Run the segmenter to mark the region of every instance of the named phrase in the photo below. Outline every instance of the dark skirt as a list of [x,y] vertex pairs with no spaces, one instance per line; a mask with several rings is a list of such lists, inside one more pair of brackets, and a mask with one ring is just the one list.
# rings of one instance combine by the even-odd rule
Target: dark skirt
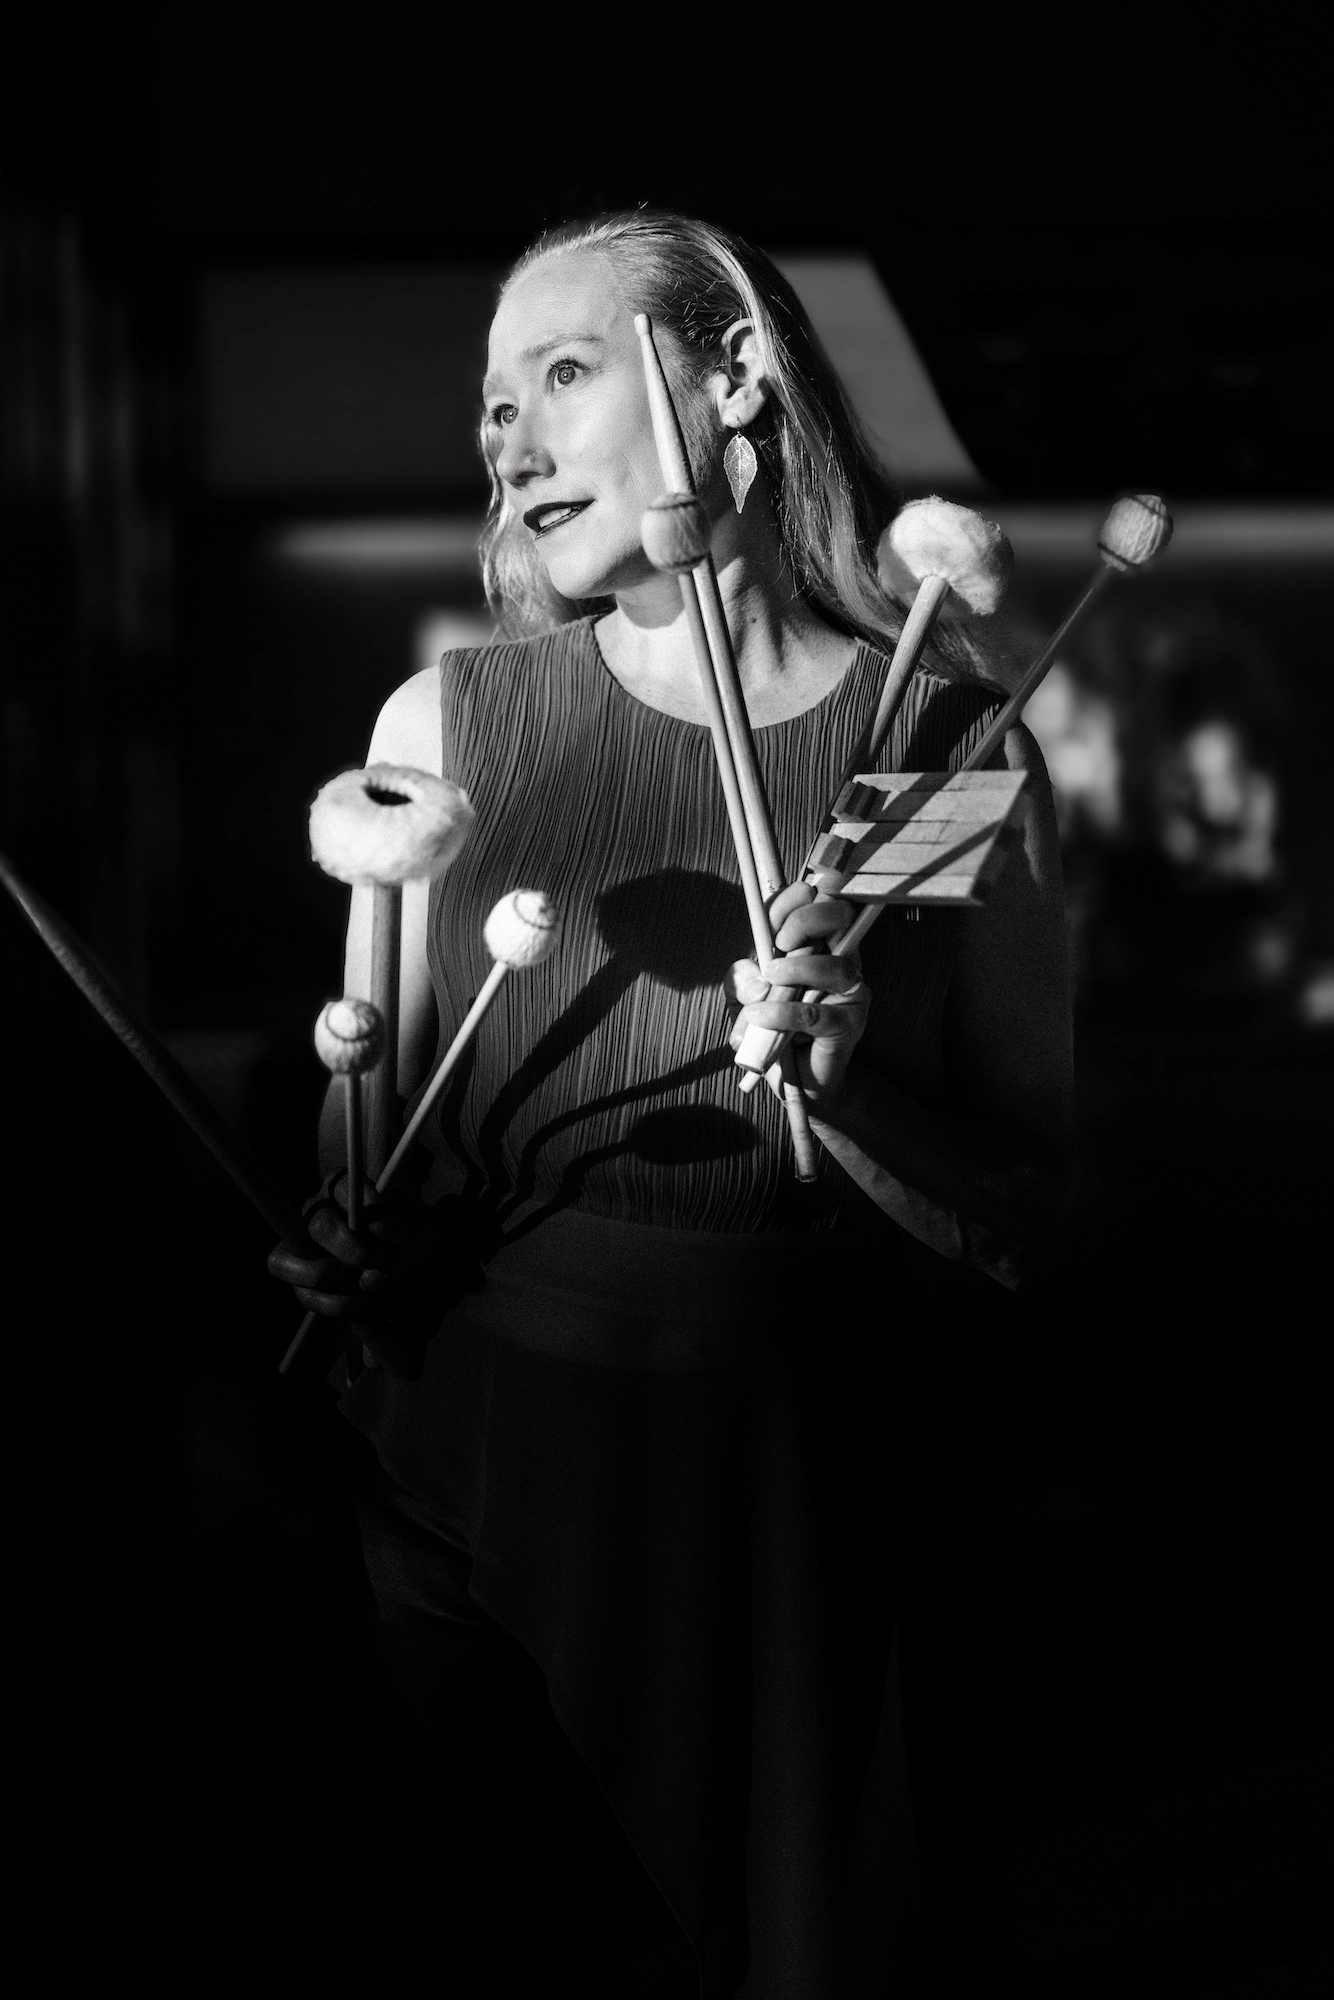
[[704,1996],[733,1994],[748,1970],[767,2000],[810,2000],[831,1990],[832,1926],[842,1864],[879,1721],[889,1653],[912,1425],[904,1318],[909,1294],[886,1243],[834,1237],[724,1236],[651,1228],[565,1211],[499,1249],[479,1289],[446,1317],[415,1383],[367,1371],[343,1395],[344,1413],[373,1443],[385,1469],[470,1555],[469,1596],[525,1649],[545,1677],[552,1708],[697,1954]]

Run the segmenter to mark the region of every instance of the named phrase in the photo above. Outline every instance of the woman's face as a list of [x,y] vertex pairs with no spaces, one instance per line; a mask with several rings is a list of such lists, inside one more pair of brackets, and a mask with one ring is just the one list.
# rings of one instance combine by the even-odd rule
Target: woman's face
[[558,592],[571,599],[610,596],[656,577],[639,541],[641,516],[662,489],[634,317],[618,295],[610,258],[587,250],[557,256],[526,271],[507,292],[492,323],[483,395],[495,470]]

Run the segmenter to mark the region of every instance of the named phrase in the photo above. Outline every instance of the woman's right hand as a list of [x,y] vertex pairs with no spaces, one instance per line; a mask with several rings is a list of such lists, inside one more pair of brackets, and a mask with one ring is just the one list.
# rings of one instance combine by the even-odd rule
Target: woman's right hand
[[[274,1247],[266,1262],[271,1275],[292,1286],[298,1304],[323,1318],[344,1321],[347,1331],[359,1336],[371,1359],[397,1374],[418,1372],[424,1337],[408,1323],[421,1317],[413,1311],[412,1289],[441,1251],[441,1212],[424,1207],[416,1198],[390,1200],[365,1190],[362,1227],[353,1233],[346,1215],[346,1174],[330,1176],[302,1210],[308,1234],[324,1254],[304,1255],[283,1242]],[[429,1319],[431,1300],[424,1301]]]

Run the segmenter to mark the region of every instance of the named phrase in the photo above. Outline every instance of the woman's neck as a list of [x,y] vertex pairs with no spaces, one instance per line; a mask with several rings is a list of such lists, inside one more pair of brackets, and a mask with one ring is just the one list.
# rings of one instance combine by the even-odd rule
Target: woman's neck
[[[753,494],[745,516],[738,517],[729,500],[713,522],[713,551],[725,613],[751,722],[762,727],[786,720],[821,701],[841,679],[856,651],[856,641],[830,627],[797,595],[771,515]],[[676,578],[658,575],[617,595],[617,608],[595,627],[603,657],[614,678],[635,698],[689,722],[707,721],[696,660]]]

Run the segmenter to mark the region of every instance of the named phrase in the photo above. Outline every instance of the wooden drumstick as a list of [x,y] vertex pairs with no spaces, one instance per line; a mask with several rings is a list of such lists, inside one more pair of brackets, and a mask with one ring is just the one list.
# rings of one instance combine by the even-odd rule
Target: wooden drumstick
[[[645,544],[651,561],[677,575],[695,650],[725,798],[732,783],[740,793],[745,829],[737,824],[728,798],[735,847],[749,908],[748,865],[758,878],[761,904],[766,904],[784,887],[784,875],[713,562],[707,517],[697,500],[681,429],[647,314],[635,318],[660,469],[668,491],[665,510],[661,502],[643,517],[649,534],[655,537],[656,553]],[[818,1179],[818,1160],[807,1106],[794,1063],[785,1057],[783,1092],[800,1182]],[[766,908],[761,929],[751,911],[752,931],[758,953],[767,939],[766,959],[776,956]],[[714,726],[714,701],[721,710],[722,730]],[[796,992],[791,988],[774,988],[777,999]],[[685,503],[696,500],[693,513]],[[675,528],[668,527],[675,510]]]
[[[680,494],[661,497],[644,515],[640,534],[645,550],[655,567],[677,576],[697,666],[757,958],[763,964],[774,958],[775,951],[766,898],[751,843],[751,833],[696,587],[700,552],[708,546],[708,524],[701,503],[692,495]],[[796,1158],[797,1179],[808,1183],[818,1178],[818,1165],[807,1105],[794,1069],[783,1076],[783,1096]]]
[[494,961],[486,979],[435,1072],[394,1150],[377,1178],[377,1193],[384,1193],[400,1166],[418,1133],[510,971],[531,969],[551,954],[559,940],[561,917],[555,905],[541,892],[516,889],[495,905],[484,925],[484,939]]
[[[936,621],[948,602],[955,617],[990,617],[1005,597],[1013,562],[1011,545],[998,526],[970,509],[934,496],[906,504],[883,532],[877,548],[877,572],[886,594],[911,599],[909,612],[890,663],[875,712],[850,755],[802,871],[807,880],[816,881],[817,857],[844,786],[858,773],[874,769]],[[746,1071],[740,1086],[743,1092],[752,1090],[782,1052],[790,1037],[770,1030],[750,1028],[736,1056]],[[822,994],[810,988],[803,997],[807,1004],[818,1004]],[[826,862],[819,878],[822,884],[833,880]]]

